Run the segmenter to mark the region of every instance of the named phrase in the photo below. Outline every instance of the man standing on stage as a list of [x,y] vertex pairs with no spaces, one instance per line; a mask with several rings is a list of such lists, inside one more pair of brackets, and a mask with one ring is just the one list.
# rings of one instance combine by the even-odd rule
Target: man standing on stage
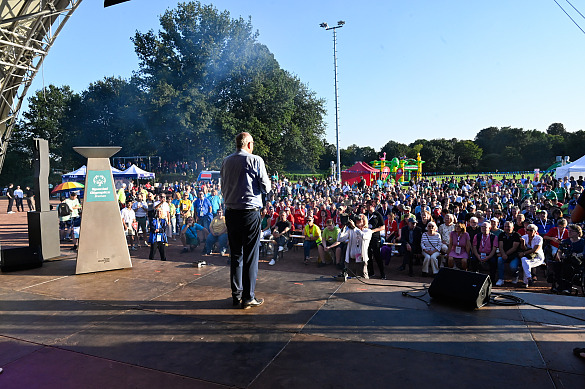
[[226,208],[225,216],[231,253],[231,267],[230,271],[233,305],[246,309],[262,305],[264,300],[255,297],[255,287],[258,270],[260,233],[261,222],[260,211],[263,207],[262,194],[266,194],[271,189],[271,183],[262,158],[252,154],[254,145],[253,137],[245,131],[236,136],[236,152],[224,159],[221,168],[222,190]]

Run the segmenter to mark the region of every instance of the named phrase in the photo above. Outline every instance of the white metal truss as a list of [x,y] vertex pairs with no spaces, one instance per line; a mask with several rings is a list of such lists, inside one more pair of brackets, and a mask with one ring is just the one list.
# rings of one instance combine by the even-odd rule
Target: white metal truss
[[82,0],[0,0],[0,172],[1,172],[12,130],[27,92],[44,59],[59,33],[71,15],[77,8]]

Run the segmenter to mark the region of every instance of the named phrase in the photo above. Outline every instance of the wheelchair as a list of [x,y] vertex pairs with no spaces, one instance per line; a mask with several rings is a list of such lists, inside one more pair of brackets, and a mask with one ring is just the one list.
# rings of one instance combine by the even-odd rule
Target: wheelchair
[[560,273],[555,277],[559,285],[559,290],[567,292],[571,294],[579,295],[579,289],[581,294],[585,296],[585,262],[582,253],[572,253],[569,247],[562,245],[559,247],[561,262],[557,269],[560,269]]

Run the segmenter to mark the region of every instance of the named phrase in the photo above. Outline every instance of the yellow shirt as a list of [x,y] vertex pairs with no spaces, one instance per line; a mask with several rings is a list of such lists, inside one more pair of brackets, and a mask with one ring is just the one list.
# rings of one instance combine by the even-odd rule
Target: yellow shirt
[[223,215],[221,218],[215,217],[212,221],[209,228],[211,233],[217,236],[226,232],[227,232],[227,227],[225,223],[225,218]]
[[307,224],[304,229],[304,235],[306,238],[311,237],[317,236],[316,244],[317,243],[318,245],[321,241],[321,231],[319,227],[317,225],[313,224],[312,228]]

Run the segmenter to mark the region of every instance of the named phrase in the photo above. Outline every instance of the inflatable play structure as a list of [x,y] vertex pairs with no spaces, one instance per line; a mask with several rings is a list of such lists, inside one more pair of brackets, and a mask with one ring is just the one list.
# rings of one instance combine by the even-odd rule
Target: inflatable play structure
[[403,157],[399,158],[395,157],[389,161],[386,160],[386,152],[379,160],[371,161],[371,166],[363,162],[358,162],[351,167],[341,172],[342,182],[346,182],[350,185],[360,181],[362,177],[366,180],[366,185],[371,185],[373,181],[378,181],[402,184],[411,180],[417,181],[421,179],[422,173],[422,165],[425,161],[421,160],[419,152],[416,159]]

